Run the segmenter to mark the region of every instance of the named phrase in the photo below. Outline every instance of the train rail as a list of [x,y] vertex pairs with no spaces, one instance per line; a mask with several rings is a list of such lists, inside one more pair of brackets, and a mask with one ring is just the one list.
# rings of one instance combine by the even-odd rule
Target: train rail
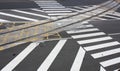
[[[114,0],[109,0],[111,1],[108,1],[99,5],[96,7],[88,11],[81,13],[77,13],[73,15],[67,17],[56,19],[58,20],[48,20],[37,22],[24,22],[27,23],[22,25],[9,27],[6,29],[1,29],[0,32],[0,47],[4,48],[7,45],[17,42],[24,41],[25,39],[25,42],[31,41],[35,40],[34,41],[37,39],[41,39],[40,38],[43,40],[42,38],[46,36],[43,35],[48,34],[53,34],[64,30],[68,30],[68,29],[72,28],[72,26],[76,25],[76,26],[80,25],[79,26],[83,24],[84,21],[88,21],[95,17],[99,16],[99,15],[108,13],[109,12],[114,12],[114,8],[116,11],[116,7],[117,9],[120,5],[118,4],[120,3]],[[16,24],[18,22],[15,22],[12,24]],[[8,23],[8,22],[2,22],[4,23]],[[9,22],[9,24],[10,23],[12,22]],[[19,23],[20,23],[19,21],[18,24]],[[23,21],[22,23],[24,23]]]

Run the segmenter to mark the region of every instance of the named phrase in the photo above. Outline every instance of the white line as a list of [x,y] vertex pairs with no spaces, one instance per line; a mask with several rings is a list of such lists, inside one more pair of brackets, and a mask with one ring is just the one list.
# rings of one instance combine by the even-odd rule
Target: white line
[[83,40],[77,41],[78,43],[82,45],[83,44],[85,44],[97,42],[108,40],[111,40],[113,38],[106,36],[108,37],[103,37],[91,39]]
[[99,58],[107,56],[118,53],[120,53],[120,48],[116,48],[118,49],[114,49],[101,52],[97,53],[91,54],[94,58]]
[[40,44],[38,43],[32,43],[27,47],[19,54],[10,62],[3,68],[2,69],[1,71],[12,71],[24,58],[31,52],[36,48],[34,47],[36,47]]
[[49,9],[44,9],[42,10],[49,11],[54,11],[52,10],[59,11],[60,10],[61,12],[61,10],[65,11],[69,11],[70,10],[66,8],[58,9],[60,8],[56,9],[58,8],[54,9],[51,9],[47,8]]
[[26,17],[15,15],[2,12],[0,12],[1,16],[2,15],[13,17],[22,19],[32,21],[36,21],[34,22],[38,21],[40,20],[38,20]]
[[54,2],[57,3],[57,1],[34,1],[36,2],[40,2],[47,3],[45,2],[49,3],[47,2],[52,3]]
[[51,14],[47,14],[52,16],[59,15],[70,15],[72,13],[53,13]]
[[77,30],[67,31],[68,34],[80,33],[87,32],[95,31],[99,31],[99,29],[95,28],[91,28],[89,29],[83,29]]
[[101,65],[100,67],[100,71],[106,71]]
[[50,17],[48,16],[43,15],[34,13],[32,13],[24,11],[16,10],[11,10],[13,11],[26,14],[37,16],[46,18],[50,19]]
[[112,65],[120,63],[120,57],[116,57],[118,58],[115,58],[101,62],[100,63],[103,67],[107,67]]
[[112,34],[107,34],[111,36],[112,35],[120,35],[120,33],[110,33]]
[[120,19],[120,18],[112,16],[105,15],[105,17],[109,17],[115,19]]
[[54,7],[56,6],[52,7],[41,7],[44,8],[53,8],[51,9],[56,8],[66,8],[64,6]]
[[9,20],[1,19],[0,18],[0,22],[11,22]]
[[80,38],[84,38],[89,37],[98,36],[105,35],[105,33],[101,32],[96,32],[98,33],[93,33],[85,34],[77,35],[71,36],[75,39]]
[[63,5],[57,4],[47,4],[49,5],[45,4],[40,4],[41,7],[55,7],[53,6],[59,7]]
[[47,71],[50,66],[56,57],[59,53],[66,42],[68,40],[60,40],[55,47],[48,56],[37,70],[38,71]]
[[107,19],[99,17],[95,18],[96,19],[103,20],[107,20]]
[[73,11],[58,11],[52,10],[54,11],[46,11],[44,12],[51,13],[63,13],[61,12],[66,13],[71,13]]
[[116,41],[112,41],[114,42],[105,43],[96,45],[84,47],[87,51],[90,51],[98,49],[105,48],[117,45],[119,45],[120,43]]
[[85,55],[85,50],[81,47],[80,47],[75,59],[73,64],[70,70],[71,71],[80,71],[80,69],[82,65],[83,60]]
[[43,10],[35,9],[31,9],[31,10],[41,12],[45,12]]

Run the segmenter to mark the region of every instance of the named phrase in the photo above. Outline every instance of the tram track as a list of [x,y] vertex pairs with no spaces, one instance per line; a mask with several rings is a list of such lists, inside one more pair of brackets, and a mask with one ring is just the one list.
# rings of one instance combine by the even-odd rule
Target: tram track
[[[88,20],[94,17],[96,17],[107,12],[112,10],[119,6],[119,3],[114,4],[115,2],[116,1],[112,0],[111,1],[106,4],[107,3],[100,4],[102,5],[92,10],[85,12],[84,12],[84,14],[88,14],[89,12],[94,13],[94,11],[96,11],[100,9],[105,8],[106,5],[106,7],[111,6],[110,8],[106,8],[105,10],[100,12],[100,13],[95,14],[91,16],[85,17],[84,18],[79,20],[78,18],[77,20],[70,22],[72,23],[68,23],[64,25],[60,26],[56,24],[53,22],[60,21],[66,19],[67,20],[68,19],[75,18],[73,19],[80,17],[81,17],[81,16],[83,13],[79,13],[74,15],[71,15],[71,16],[56,20],[52,21],[50,21],[40,24],[39,23],[34,25],[32,23],[32,26],[30,25],[26,27],[22,28],[18,29],[20,28],[15,28],[18,30],[13,30],[6,32],[0,32],[1,36],[0,34],[0,38],[5,38],[3,37],[11,33],[17,34],[22,32],[21,31],[25,30],[24,33],[27,32],[32,32],[29,30],[33,30],[32,31],[36,28],[39,28],[37,30],[41,28],[41,30],[43,30],[43,26],[50,24],[48,23],[52,23],[54,24],[51,24],[56,26],[53,28],[48,29],[50,30],[44,31],[40,31],[35,34],[34,34],[27,36],[22,36],[21,38],[8,41],[5,43],[6,42],[0,43],[0,46],[5,46],[3,45],[9,44],[20,41],[31,38],[39,36],[43,37],[41,35],[48,33],[57,32],[59,32],[63,30],[63,28],[67,28],[69,26],[75,25],[77,23],[83,22]],[[10,34],[8,37],[9,39]],[[13,36],[13,34],[10,35]],[[113,6],[110,5],[115,5]]]

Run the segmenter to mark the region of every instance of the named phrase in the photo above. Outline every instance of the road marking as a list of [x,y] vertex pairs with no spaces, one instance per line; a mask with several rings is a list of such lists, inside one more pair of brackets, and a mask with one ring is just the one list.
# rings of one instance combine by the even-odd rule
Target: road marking
[[56,6],[52,7],[41,7],[44,8],[53,8],[51,9],[56,8],[66,8],[64,6],[54,7]]
[[45,11],[37,9],[32,9],[30,10],[41,12],[45,12]]
[[56,1],[34,1],[37,2],[44,2],[42,3],[50,2],[48,3],[58,2]]
[[112,65],[120,63],[120,57],[116,57],[118,58],[115,58],[101,62],[100,63],[103,67],[107,67]]
[[47,14],[52,16],[57,15],[71,15],[68,13],[55,13],[51,14]]
[[66,42],[68,40],[60,40],[55,47],[48,56],[37,70],[38,71],[47,71],[50,66],[56,57],[59,53]]
[[105,48],[117,45],[119,45],[120,43],[116,41],[112,41],[114,42],[105,43],[96,45],[84,47],[87,51],[97,50],[98,49]]
[[1,71],[12,71],[24,58],[28,56],[27,55],[35,49],[35,47],[36,47],[40,44],[38,43],[32,43],[27,47],[19,54],[11,61],[3,68],[2,69]]
[[104,20],[108,20],[107,19],[98,17],[94,19]]
[[120,19],[120,18],[112,16],[105,15],[105,17],[109,17],[115,19]]
[[37,16],[46,18],[50,19],[50,17],[48,16],[43,15],[34,13],[32,13],[24,11],[16,10],[11,10],[13,11],[26,14]]
[[120,35],[120,33],[110,33],[112,34],[107,34],[111,36],[112,35]]
[[75,59],[71,68],[70,71],[80,71],[80,69],[82,65],[83,60],[85,55],[85,50],[81,47],[80,47]]
[[119,53],[120,53],[120,48],[116,48],[118,49],[114,49],[110,50],[97,53],[91,54],[94,58],[99,58],[103,57],[114,54]]
[[105,33],[101,32],[96,32],[98,33],[93,33],[85,34],[77,35],[71,36],[75,39],[80,38],[84,38],[89,37],[98,36],[105,35]]
[[106,71],[101,65],[100,67],[100,71]]
[[89,32],[95,31],[99,31],[99,29],[95,28],[91,28],[89,29],[85,29],[77,30],[67,31],[68,34],[78,33]]
[[52,11],[46,11],[44,12],[51,13],[63,13],[61,12],[65,13],[69,13],[73,11],[58,11],[54,10]]
[[83,40],[77,41],[78,43],[82,45],[82,44],[86,44],[90,43],[103,41],[107,40],[111,40],[113,38],[106,36],[108,37],[103,37],[91,39]]
[[9,20],[1,19],[0,18],[0,22],[11,22]]
[[59,9],[55,8],[57,9],[51,9],[47,8],[49,9],[46,8],[42,10],[51,11],[55,11],[53,10],[58,11],[62,11],[60,10],[65,11],[70,11],[66,8],[63,8]]
[[1,16],[2,15],[13,17],[22,19],[26,20],[35,21],[36,22],[40,20],[38,20],[26,17],[15,15],[2,12],[0,12]]

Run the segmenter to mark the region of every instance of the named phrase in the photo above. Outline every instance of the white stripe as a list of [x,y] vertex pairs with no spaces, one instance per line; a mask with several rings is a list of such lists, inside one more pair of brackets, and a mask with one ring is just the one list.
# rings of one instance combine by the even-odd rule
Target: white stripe
[[77,28],[93,28],[95,26],[91,25],[82,25],[80,26],[75,27]]
[[84,38],[89,37],[98,36],[105,35],[105,33],[101,32],[96,32],[98,33],[93,33],[85,34],[77,35],[71,36],[75,39],[80,38]]
[[52,16],[57,15],[70,15],[70,13],[55,13],[51,14],[47,14]]
[[66,11],[64,10],[68,11],[70,9],[64,8],[58,9],[60,8],[56,9],[58,8],[54,9],[51,9],[47,8],[49,9],[46,8],[42,10],[50,11],[54,11],[53,10],[57,11],[61,10],[59,11],[63,10]]
[[6,13],[0,12],[1,16],[2,15],[13,17],[22,19],[32,21],[36,21],[34,22],[38,21],[40,20],[38,20],[26,17],[15,15]]
[[57,4],[40,4],[41,7],[53,7],[51,6],[55,7],[53,6],[59,7],[63,5]]
[[0,18],[0,22],[11,22],[9,20],[1,19]]
[[67,31],[68,34],[81,33],[85,32],[98,31],[100,29],[95,28],[92,28],[88,29],[83,29],[77,30]]
[[43,10],[35,9],[31,9],[31,10],[41,12],[45,12]]
[[101,65],[100,70],[101,71],[106,71]]
[[109,17],[115,19],[120,19],[120,18],[112,16],[105,15],[105,17]]
[[[53,2],[53,3],[48,3],[46,2],[46,3],[37,2],[37,4],[41,6],[41,5],[61,5],[58,3]],[[62,6],[62,5],[61,6]]]
[[103,66],[106,67],[116,64],[120,63],[120,57],[116,57],[118,58],[115,58],[101,62],[99,63]]
[[35,49],[35,47],[39,45],[39,43],[32,43],[19,54],[10,62],[0,71],[12,71],[24,58],[31,52]]
[[93,54],[90,54],[95,58],[99,58],[111,55],[113,54],[120,53],[120,48],[116,48],[118,49],[114,49],[101,52]]
[[53,3],[54,2],[58,2],[54,0],[55,1],[34,1],[37,2],[44,2],[42,3],[46,2]]
[[111,42],[102,44],[95,45],[86,47],[83,47],[88,51],[90,51],[98,49],[105,48],[117,45],[119,45],[119,42],[115,41]]
[[46,11],[44,12],[51,13],[58,13],[56,12],[60,13],[64,12],[62,13],[67,13],[68,12],[68,13],[73,11],[57,11],[53,10],[54,11]]
[[85,50],[81,47],[80,47],[75,59],[73,64],[70,70],[71,71],[80,71],[80,69],[82,65],[85,54]]
[[78,43],[82,45],[82,44],[86,44],[90,43],[103,41],[113,39],[110,37],[99,37],[101,38],[97,38],[84,40],[77,41]]
[[58,7],[41,7],[44,8],[66,8],[64,6],[60,6]]
[[97,17],[99,18],[94,18],[97,19],[102,20],[106,20],[108,19]]
[[50,66],[56,57],[59,53],[66,42],[68,40],[60,40],[55,47],[48,56],[37,70],[38,71],[47,71]]
[[81,11],[76,9],[70,8],[69,9],[69,10],[76,11],[76,12],[80,12]]
[[39,14],[32,13],[24,11],[16,10],[11,10],[13,11],[26,14],[37,16],[46,18],[50,18],[51,17],[47,16]]

